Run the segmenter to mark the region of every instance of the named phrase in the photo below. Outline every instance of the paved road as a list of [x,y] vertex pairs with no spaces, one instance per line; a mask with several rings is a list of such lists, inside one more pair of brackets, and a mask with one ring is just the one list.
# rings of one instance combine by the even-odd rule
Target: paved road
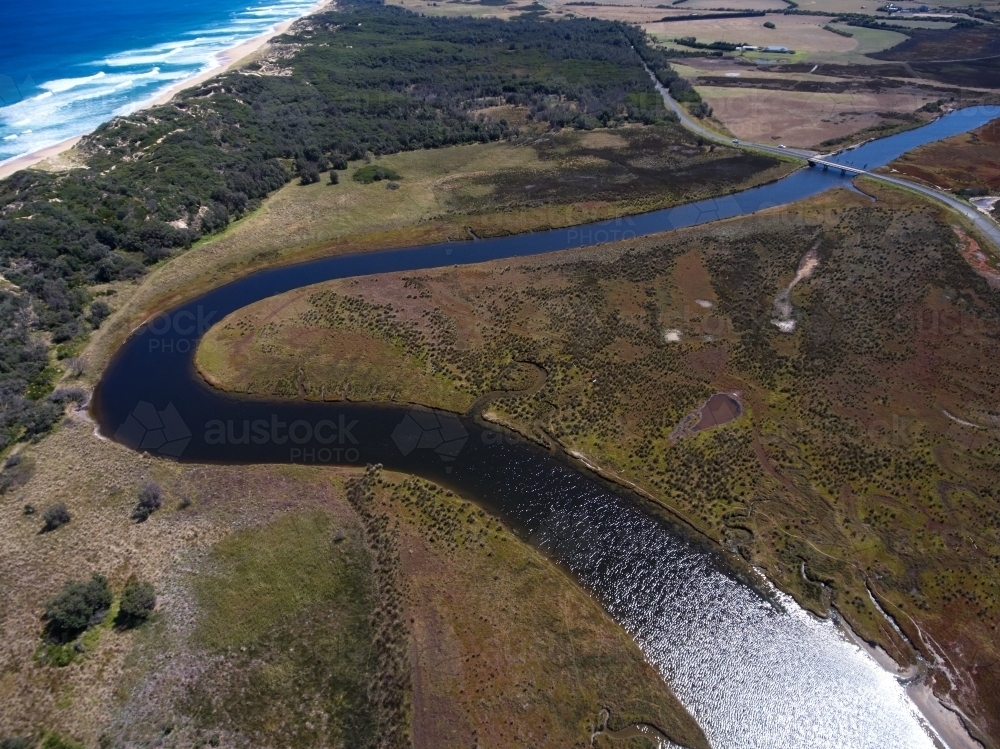
[[[646,69],[663,99],[666,106],[676,113],[684,127],[710,141],[721,144],[733,145],[733,139],[706,128],[695,118],[690,115],[686,108],[671,97],[668,90],[660,84],[647,65]],[[740,141],[739,145],[744,148],[772,153],[780,156],[789,155],[805,159],[817,156],[819,152],[803,149],[778,148],[778,146],[745,141]]]
[[[964,217],[974,225],[979,232],[993,244],[995,249],[1000,253],[1000,226],[972,206],[959,200],[948,193],[894,176],[861,170],[863,176],[899,187],[905,188],[919,193],[946,206]],[[818,157],[818,152],[802,149],[781,148],[768,144],[744,141],[734,144],[732,139],[708,129],[691,116],[683,105],[675,101],[647,67],[647,71],[652,78],[667,107],[676,113],[684,127],[709,141],[752,150],[772,153],[776,155],[796,157],[805,161]],[[839,165],[829,162],[831,168]]]

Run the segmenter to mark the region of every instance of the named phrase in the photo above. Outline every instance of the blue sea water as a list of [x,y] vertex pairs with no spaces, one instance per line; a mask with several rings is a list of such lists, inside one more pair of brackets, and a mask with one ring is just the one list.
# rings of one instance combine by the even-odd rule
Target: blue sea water
[[0,145],[0,162],[87,132],[115,116],[129,113],[154,99],[168,87],[219,65],[217,54],[272,29],[277,24],[305,13],[316,0],[45,0],[0,0]]

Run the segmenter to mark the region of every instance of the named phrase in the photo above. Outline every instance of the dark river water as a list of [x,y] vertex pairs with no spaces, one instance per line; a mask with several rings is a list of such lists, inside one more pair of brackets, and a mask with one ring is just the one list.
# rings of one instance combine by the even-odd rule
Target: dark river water
[[[259,400],[229,396],[207,386],[193,369],[193,353],[202,334],[228,314],[258,300],[313,283],[352,276],[430,268],[557,251],[690,226],[793,202],[849,181],[835,173],[804,169],[772,184],[731,196],[627,218],[560,230],[502,238],[342,256],[258,272],[218,288],[149,321],[122,344],[95,390],[91,408],[103,434],[133,448],[184,462],[241,464],[286,463],[357,465],[376,463],[436,481],[486,506],[571,571],[633,637],[702,726],[714,747],[873,747],[932,747],[926,726],[900,684],[829,622],[817,620],[760,579],[754,586],[737,580],[720,556],[685,539],[685,534],[644,512],[634,500],[538,447],[450,414],[386,405]],[[980,107],[949,114],[928,126],[861,147],[838,157],[844,163],[873,168],[918,145],[972,129],[1000,115],[1000,109]]]

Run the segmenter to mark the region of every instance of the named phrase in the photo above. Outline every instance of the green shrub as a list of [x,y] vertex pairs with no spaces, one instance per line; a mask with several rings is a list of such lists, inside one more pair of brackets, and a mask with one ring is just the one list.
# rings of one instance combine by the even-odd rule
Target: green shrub
[[307,162],[299,166],[300,182],[303,186],[320,182],[320,174],[318,164],[311,162]]
[[43,532],[50,532],[70,522],[71,516],[64,503],[56,503],[46,508],[43,513],[43,517],[44,523]]
[[21,487],[29,481],[34,471],[34,461],[30,459],[24,460],[21,454],[14,454],[7,458],[0,473],[0,495]]
[[151,514],[162,506],[162,490],[155,482],[147,482],[140,490],[138,497],[138,502],[133,511],[131,517],[138,522],[144,522]]
[[51,733],[47,735],[42,744],[42,749],[84,749],[83,745],[69,738],[63,737],[56,733]]
[[105,611],[111,606],[113,598],[106,577],[95,573],[87,583],[70,581],[63,588],[46,606],[45,615],[48,621],[48,632],[55,640],[63,642],[75,636],[84,630],[100,612]]
[[105,319],[110,315],[111,311],[107,303],[101,300],[95,300],[90,306],[87,319],[94,329],[98,329]]
[[56,668],[62,668],[71,664],[75,659],[76,651],[72,645],[68,644],[46,644],[41,653],[39,660],[44,663]]
[[401,176],[391,168],[370,164],[357,170],[352,177],[355,181],[365,184],[370,184],[377,181],[386,180],[400,180]]
[[34,741],[32,739],[25,737],[8,737],[0,740],[0,749],[29,749],[34,745]]
[[134,627],[147,620],[154,610],[156,602],[156,597],[153,585],[147,582],[135,581],[127,584],[123,592],[117,619],[117,623],[125,627]]
[[331,169],[329,175],[329,185],[335,185],[339,184],[339,176],[335,170]]
[[763,23],[763,27],[770,29],[775,29],[776,27],[774,23],[769,21]]

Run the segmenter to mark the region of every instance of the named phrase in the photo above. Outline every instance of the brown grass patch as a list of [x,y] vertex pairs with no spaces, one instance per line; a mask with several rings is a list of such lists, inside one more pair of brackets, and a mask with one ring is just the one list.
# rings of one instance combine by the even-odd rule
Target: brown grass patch
[[918,181],[948,190],[956,190],[968,188],[980,188],[995,194],[1000,192],[1000,124],[994,122],[980,129],[920,147],[884,167],[879,171],[900,173]]
[[414,746],[439,749],[477,745],[561,747],[586,745],[598,717],[592,706],[608,706],[615,724],[651,722],[684,747],[708,747],[701,732],[643,660],[628,636],[611,622],[595,601],[567,581],[562,572],[472,505],[424,481],[387,474],[379,492],[381,510],[400,522],[400,554],[403,577],[409,586],[406,616],[412,622],[414,682]]
[[689,11],[714,10],[718,9],[746,11],[753,10],[783,10],[789,7],[783,0],[687,0],[678,8]]
[[715,117],[738,138],[768,142],[780,142],[791,146],[806,147],[815,146],[829,139],[843,137],[887,121],[879,113],[888,112],[911,113],[931,99],[930,95],[911,89],[897,89],[882,93],[812,93],[796,91],[778,91],[752,88],[698,86],[698,90],[713,108]]
[[[745,17],[725,19],[694,20],[646,24],[645,29],[661,38],[677,38],[691,36],[702,42],[724,41],[732,43],[744,43],[761,46],[770,45],[785,46],[797,52],[849,52],[857,46],[857,40],[831,33],[822,28],[832,19],[824,17],[771,15],[764,17]],[[775,29],[769,29],[762,26],[765,19],[777,25]]]

